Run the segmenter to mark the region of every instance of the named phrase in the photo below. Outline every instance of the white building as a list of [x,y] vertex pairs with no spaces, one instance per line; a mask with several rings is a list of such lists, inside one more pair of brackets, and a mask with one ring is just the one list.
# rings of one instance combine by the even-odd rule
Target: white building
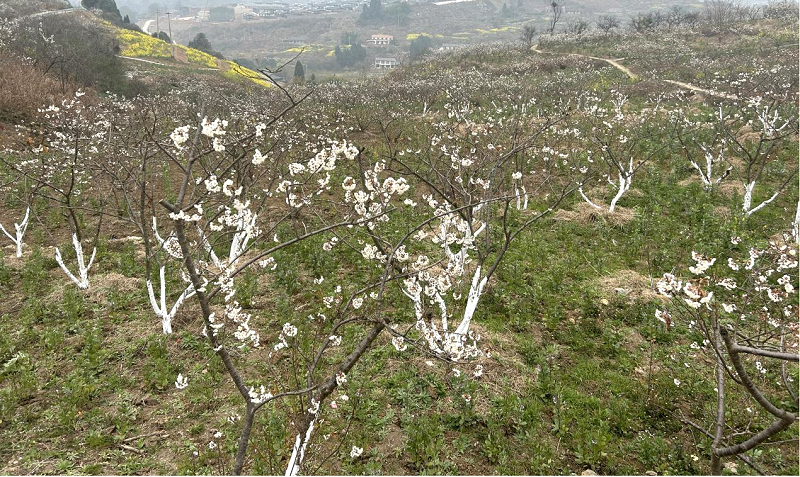
[[368,44],[378,46],[383,46],[390,45],[393,40],[393,36],[391,35],[373,34],[370,39],[365,42]]
[[400,65],[396,58],[386,57],[377,57],[374,64],[376,68],[394,68]]

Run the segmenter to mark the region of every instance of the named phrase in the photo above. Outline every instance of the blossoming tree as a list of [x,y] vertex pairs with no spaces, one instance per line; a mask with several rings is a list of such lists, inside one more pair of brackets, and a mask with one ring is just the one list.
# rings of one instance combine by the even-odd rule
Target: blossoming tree
[[[657,284],[658,292],[673,298],[669,311],[658,310],[655,317],[669,325],[685,326],[693,333],[698,333],[703,338],[690,344],[689,356],[699,361],[707,361],[714,369],[713,378],[706,382],[714,387],[717,397],[711,430],[683,415],[683,421],[708,436],[712,441],[710,452],[712,474],[721,474],[724,457],[737,457],[750,465],[754,465],[745,453],[770,439],[796,422],[798,399],[797,386],[788,367],[798,362],[797,244],[786,233],[781,241],[772,240],[765,246],[748,248],[746,254],[734,253],[727,260],[692,252],[693,266],[689,267],[690,276],[682,279],[667,272]],[[744,401],[756,406],[771,417],[772,421],[753,422],[752,416],[744,425],[740,416],[741,408],[730,408],[737,391],[745,393]],[[740,243],[740,238],[733,238],[734,246]],[[782,393],[782,398],[773,396]]]

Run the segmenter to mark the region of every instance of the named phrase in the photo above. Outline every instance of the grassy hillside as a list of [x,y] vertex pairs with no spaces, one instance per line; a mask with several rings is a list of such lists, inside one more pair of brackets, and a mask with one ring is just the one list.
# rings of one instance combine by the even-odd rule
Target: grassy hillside
[[219,70],[224,77],[237,81],[250,81],[264,87],[273,86],[258,73],[228,60],[221,60],[201,51],[181,45],[170,45],[162,40],[158,39],[137,31],[117,28],[108,23],[108,27],[113,29],[120,44],[121,55],[126,57],[150,60],[159,60],[163,65],[183,67]]
[[[782,112],[796,118],[798,52],[796,19],[743,23],[736,34],[710,38],[699,31],[555,38],[539,43],[540,53],[513,46],[479,47],[440,57],[376,78],[290,87],[289,93],[308,100],[291,105],[277,89],[239,88],[251,73],[205,54],[130,31],[113,29],[123,55],[155,62],[130,67],[143,78],[156,77],[160,90],[129,100],[92,93],[84,104],[88,120],[57,122],[62,112],[44,109],[0,154],[0,218],[6,228],[23,216],[29,196],[34,216],[20,259],[4,236],[0,261],[0,469],[7,474],[230,474],[242,421],[242,400],[205,332],[204,310],[189,298],[173,320],[174,333],[165,336],[145,291],[145,248],[132,210],[119,183],[135,187],[141,174],[149,179],[140,207],[157,215],[162,232],[173,226],[158,202],[177,200],[190,143],[177,141],[181,128],[204,118],[227,118],[225,135],[196,129],[200,150],[188,196],[205,195],[211,179],[255,178],[253,189],[268,191],[246,206],[230,191],[240,209],[258,205],[263,234],[252,254],[329,223],[344,203],[336,195],[349,176],[364,177],[383,159],[387,172],[408,176],[412,189],[395,205],[389,229],[358,227],[341,232],[340,245],[328,254],[334,233],[319,234],[274,252],[276,266],[248,270],[236,276],[235,297],[263,338],[260,348],[230,340],[231,358],[248,373],[246,384],[275,393],[303,383],[294,366],[313,359],[315,340],[340,333],[343,345],[326,351],[320,373],[331,371],[375,322],[361,317],[339,331],[330,329],[336,309],[325,299],[369,286],[384,268],[361,252],[372,234],[401,237],[423,218],[437,179],[429,164],[454,151],[477,162],[540,127],[553,109],[566,118],[531,141],[499,169],[500,180],[529,186],[531,205],[524,211],[509,200],[502,223],[479,238],[502,243],[506,225],[518,226],[540,211],[545,216],[517,236],[483,294],[472,325],[487,353],[474,361],[451,363],[414,346],[402,352],[384,332],[322,408],[304,474],[581,474],[705,474],[710,472],[708,435],[716,399],[713,349],[703,342],[703,333],[657,292],[655,283],[663,273],[686,270],[694,250],[718,259],[721,268],[729,255],[746,257],[750,247],[781,240],[794,221],[799,191],[796,179],[762,209],[748,217],[741,213],[746,169],[742,153],[728,153],[732,171],[718,187],[705,189],[675,135],[685,118],[700,118],[692,137],[711,142],[715,112],[748,103],[723,96],[782,98]],[[57,136],[75,129],[86,149],[75,209],[89,244],[97,226],[97,251],[88,290],[79,290],[64,276],[52,253],[58,245],[73,268],[68,214],[51,197],[27,194],[36,183],[20,171],[46,161],[73,163]],[[245,471],[255,475],[284,472],[298,426],[310,405],[303,394],[266,405],[256,419]],[[635,157],[647,157],[615,212],[606,211],[616,191],[600,172],[602,149],[590,139],[603,123],[592,121],[590,104],[612,111],[622,95],[627,99],[618,114],[632,120],[613,138],[615,147],[641,134]],[[336,187],[313,196],[319,209],[286,209],[289,198],[276,184],[302,173],[286,172],[342,138],[359,147],[358,159],[345,160],[323,180]],[[755,468],[730,457],[726,474],[798,474],[797,422],[744,456]],[[755,202],[764,201],[799,166],[796,128],[769,150],[774,155],[755,189]],[[755,432],[769,426],[773,418],[729,378],[727,424],[732,431]],[[399,286],[390,290],[380,319],[413,328],[415,313]],[[756,381],[780,405],[797,413],[797,405],[781,394],[781,365],[769,362]],[[184,285],[178,260],[157,251],[170,268],[166,278],[172,301]],[[560,189],[582,180],[587,197],[604,208],[598,211],[574,192],[548,210]],[[464,183],[447,176],[466,162],[450,164],[440,173],[454,190]],[[226,207],[222,201],[206,203],[204,221]],[[268,158],[260,170],[249,165],[256,148]],[[214,234],[212,248],[223,257],[225,233]],[[619,59],[637,75],[633,78],[602,58]],[[659,322],[655,310],[674,310],[674,323]],[[97,124],[118,135],[90,134],[83,130]],[[694,91],[667,81],[682,80],[710,92]],[[736,140],[753,141],[753,130],[742,129]],[[795,383],[800,377],[795,363],[786,374]],[[175,386],[178,374],[189,377],[187,387]],[[643,126],[634,120],[661,111]],[[221,315],[225,305],[218,296],[213,309]],[[69,173],[47,177],[69,183]],[[796,331],[786,346],[797,351]],[[287,323],[296,323],[295,335],[285,333]],[[797,293],[785,298],[797,310]]]

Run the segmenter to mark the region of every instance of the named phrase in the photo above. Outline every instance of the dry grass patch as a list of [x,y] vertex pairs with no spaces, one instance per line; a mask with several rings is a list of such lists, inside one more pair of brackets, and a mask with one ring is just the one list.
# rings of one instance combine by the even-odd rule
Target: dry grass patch
[[121,292],[131,292],[143,286],[143,282],[140,278],[127,277],[121,274],[114,272],[103,274],[99,274],[94,276],[90,276],[90,288],[86,291],[88,299],[96,303],[105,303],[109,291],[114,290]]
[[596,209],[586,202],[581,202],[576,205],[573,210],[558,210],[554,215],[554,220],[565,221],[573,221],[582,224],[588,224],[598,222],[608,223],[615,226],[621,226],[631,221],[635,216],[635,212],[631,209],[617,206],[614,212],[609,212],[607,207],[602,204],[600,209]]
[[633,270],[620,270],[610,275],[599,278],[596,285],[603,295],[608,296],[622,296],[632,301],[637,299],[648,300],[659,299],[662,297],[653,290],[654,282],[655,281]]

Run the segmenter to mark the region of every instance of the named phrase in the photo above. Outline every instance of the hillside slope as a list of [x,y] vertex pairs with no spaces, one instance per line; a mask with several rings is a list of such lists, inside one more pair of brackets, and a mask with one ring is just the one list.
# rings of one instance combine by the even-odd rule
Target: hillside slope
[[[797,88],[797,18],[742,22],[732,34],[711,37],[694,29],[613,35],[555,36],[528,51],[517,44],[481,46],[440,55],[380,77],[266,89],[225,61],[107,24],[129,73],[155,86],[131,97],[72,91],[9,125],[18,140],[0,149],[0,220],[9,231],[30,204],[32,217],[21,255],[4,235],[0,244],[0,470],[4,474],[230,474],[242,425],[243,401],[207,331],[206,311],[191,297],[172,319],[173,333],[165,334],[147,291],[143,231],[160,230],[170,244],[174,220],[158,203],[175,200],[189,169],[188,196],[215,199],[185,207],[195,224],[218,224],[219,210],[262,207],[252,216],[263,232],[246,253],[261,253],[298,238],[235,278],[233,316],[247,315],[246,328],[229,320],[220,334],[236,365],[247,371],[245,386],[275,394],[306,385],[297,363],[314,362],[341,387],[321,406],[304,474],[436,475],[707,474],[710,470],[709,436],[718,395],[715,354],[699,325],[706,309],[688,293],[671,302],[657,291],[658,278],[668,272],[707,286],[712,280],[685,269],[714,259],[721,278],[740,262],[743,275],[755,248],[788,241],[796,268],[796,238],[782,234],[792,228],[800,193],[794,174],[798,171]],[[371,243],[392,247],[396,237],[406,237],[410,254],[400,261],[436,274],[457,246],[486,241],[483,257],[470,249],[471,261],[494,256],[514,238],[480,297],[471,328],[485,354],[456,363],[433,353],[415,333],[420,319],[405,282],[388,283]],[[299,424],[312,406],[303,392],[265,405],[255,421],[244,472],[271,475],[285,472]],[[770,283],[753,312],[732,314],[706,294],[714,314],[769,336],[786,324],[787,349],[797,352],[795,317],[782,306],[798,307],[796,269],[763,275]],[[726,473],[798,475],[797,422],[763,445],[727,461]],[[768,103],[787,120],[781,136],[770,134],[769,159],[753,193],[754,203],[769,201],[753,216],[741,212],[749,169],[736,143],[756,144],[753,121]],[[774,418],[732,379],[727,379],[727,431],[732,444],[771,425]],[[345,201],[394,186],[407,189],[385,215],[391,220],[308,235],[360,210]],[[796,363],[785,367],[753,357],[745,361],[759,385],[779,406],[798,412],[781,386],[800,380]],[[58,246],[71,270],[77,266],[70,219],[84,228],[86,245],[97,245],[87,290],[76,288],[53,257]],[[165,245],[152,253],[163,265],[169,304],[187,287],[181,268],[188,256]],[[725,181],[707,188],[692,163],[710,143],[718,147],[717,131],[730,131],[723,162],[708,163]],[[355,367],[338,376],[339,364],[382,320],[409,330],[405,342],[383,332]],[[197,237],[195,254],[212,277],[212,254],[228,258],[231,228]],[[617,169],[604,168],[608,149],[638,163],[629,188],[616,195]],[[78,187],[73,210],[32,186],[35,177]],[[463,313],[471,288],[469,280],[442,284],[451,315]],[[428,214],[445,215],[447,193],[475,215],[449,226]],[[308,188],[317,208],[290,207],[289,184]],[[501,214],[477,241],[463,233],[488,212]],[[505,207],[472,201],[499,182]],[[320,164],[319,159],[346,140],[358,153]],[[438,304],[419,300],[426,321],[440,320]],[[243,329],[261,333],[260,346],[234,340]],[[230,313],[221,293],[211,305],[219,317]],[[377,289],[385,283],[388,307],[375,308]],[[187,168],[191,131],[201,152]],[[334,344],[316,359],[317,341]],[[237,189],[235,180],[253,180],[254,187]],[[350,313],[341,328],[333,328],[340,313]],[[307,177],[306,164],[323,172]],[[81,111],[75,122],[66,110]]]

